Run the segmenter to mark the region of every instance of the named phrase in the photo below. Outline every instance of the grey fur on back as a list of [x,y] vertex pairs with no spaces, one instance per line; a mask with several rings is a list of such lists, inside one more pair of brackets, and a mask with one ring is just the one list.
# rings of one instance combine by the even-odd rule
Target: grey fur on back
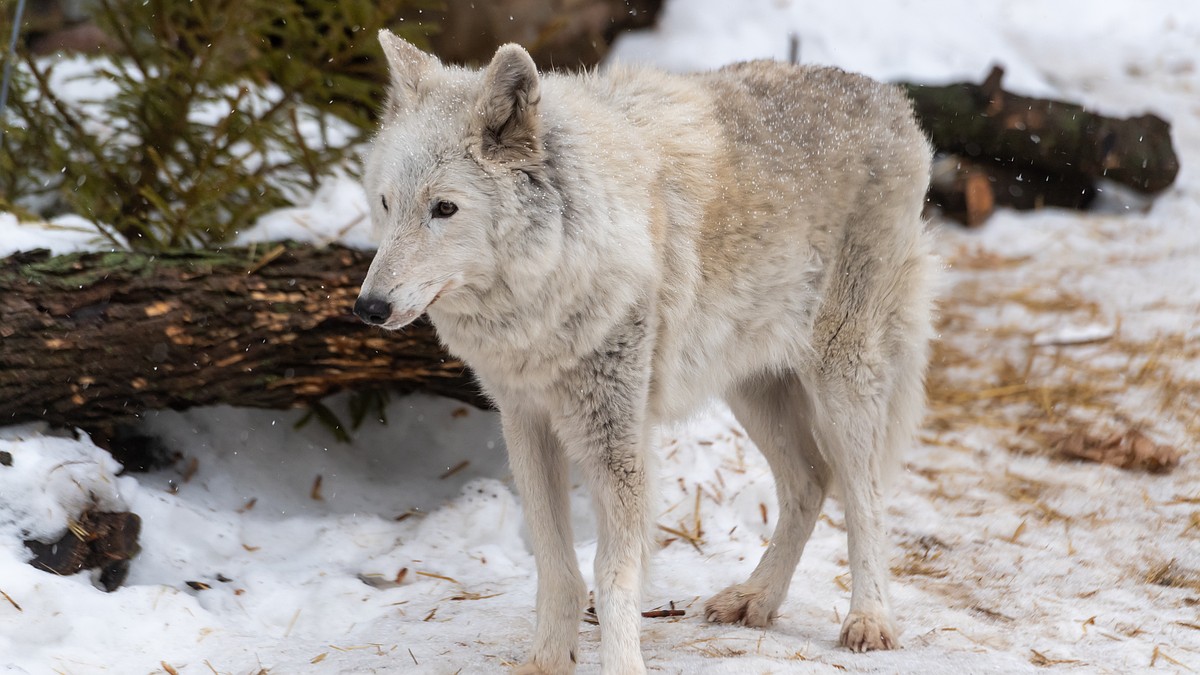
[[[841,642],[856,650],[896,647],[887,593],[881,486],[898,452],[910,442],[922,409],[935,261],[920,217],[931,155],[904,96],[895,88],[844,71],[759,61],[692,76],[618,67],[604,74],[537,75],[523,50],[506,45],[484,72],[445,67],[403,42],[382,36],[394,77],[384,124],[369,157],[365,185],[384,236],[359,300],[388,310],[362,314],[373,323],[396,329],[427,310],[447,347],[470,364],[499,406],[539,568],[538,624],[527,672],[570,672],[578,642],[573,621],[586,594],[570,548],[563,473],[567,458],[581,466],[596,500],[601,539],[596,580],[604,672],[641,672],[637,641],[638,601],[651,514],[646,475],[654,426],[686,417],[714,397],[726,398],[772,465],[783,511],[773,544],[750,580],[721,592],[706,606],[709,619],[766,625],[781,604],[829,484],[838,480],[846,505],[854,590]],[[437,215],[443,201],[454,206],[453,216]]]

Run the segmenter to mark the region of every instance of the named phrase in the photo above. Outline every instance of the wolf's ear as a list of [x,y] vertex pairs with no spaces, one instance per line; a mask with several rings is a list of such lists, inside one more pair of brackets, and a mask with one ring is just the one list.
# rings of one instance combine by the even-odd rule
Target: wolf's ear
[[539,125],[536,108],[540,100],[540,83],[535,64],[526,50],[515,44],[506,44],[499,48],[485,72],[483,85],[477,105],[481,155],[486,159],[504,163],[530,163],[540,160],[542,148],[539,138]]
[[418,86],[423,76],[431,69],[439,63],[436,58],[422,51],[415,46],[386,29],[380,29],[379,40],[389,67],[390,83],[388,88],[386,113],[391,114],[402,113],[413,108],[418,98]]

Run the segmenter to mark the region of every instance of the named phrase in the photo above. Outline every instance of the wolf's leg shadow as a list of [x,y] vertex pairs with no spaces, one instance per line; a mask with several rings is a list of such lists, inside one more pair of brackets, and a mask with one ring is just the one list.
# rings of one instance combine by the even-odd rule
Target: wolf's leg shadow
[[736,417],[768,461],[774,476],[780,512],[779,519],[769,545],[756,568],[746,582],[728,587],[709,600],[704,607],[708,621],[731,623],[740,622],[753,627],[766,626],[775,616],[786,596],[793,575],[819,514],[830,478],[830,469],[820,454],[810,428],[811,404],[799,379],[794,373],[779,375],[764,374],[739,384],[728,397],[728,402]]
[[557,675],[574,672],[578,646],[580,617],[588,592],[578,569],[570,520],[569,481],[565,452],[552,430],[545,412],[524,410],[520,404],[509,407],[501,401],[502,420],[512,473],[522,500],[523,509],[537,568],[536,626],[532,651],[526,663],[514,672],[524,675]]

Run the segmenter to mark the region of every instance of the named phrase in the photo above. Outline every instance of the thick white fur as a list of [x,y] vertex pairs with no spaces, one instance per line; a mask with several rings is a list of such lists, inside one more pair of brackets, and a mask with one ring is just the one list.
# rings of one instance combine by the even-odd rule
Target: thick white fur
[[[383,238],[361,293],[391,305],[385,328],[400,328],[427,310],[447,348],[470,364],[501,411],[514,477],[522,497],[538,571],[537,626],[525,673],[570,673],[574,668],[585,586],[576,566],[568,510],[567,461],[580,465],[593,495],[600,530],[595,579],[604,673],[644,673],[639,646],[640,600],[651,515],[647,495],[648,440],[655,425],[683,418],[714,397],[725,398],[773,468],[782,512],[771,544],[749,580],[719,592],[705,607],[709,620],[766,626],[780,606],[832,479],[843,491],[854,592],[840,642],[856,651],[898,646],[887,595],[888,559],[883,513],[884,481],[896,455],[910,440],[922,411],[934,262],[920,216],[931,154],[903,95],[894,88],[840,70],[755,62],[688,77],[621,67],[605,74],[538,75],[524,49],[505,45],[483,72],[449,67],[386,32],[380,35],[392,69],[392,84],[381,130],[370,153],[364,182]],[[431,216],[439,200],[453,202],[458,212],[442,219]]]

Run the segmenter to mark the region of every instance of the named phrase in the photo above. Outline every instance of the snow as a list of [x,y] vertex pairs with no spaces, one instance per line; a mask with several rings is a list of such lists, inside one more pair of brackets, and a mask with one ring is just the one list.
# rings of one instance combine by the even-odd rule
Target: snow
[[[1154,111],[1170,120],[1183,167],[1175,187],[1150,201],[1108,187],[1099,212],[999,212],[977,232],[939,224],[939,250],[947,262],[942,343],[968,360],[938,365],[938,377],[980,397],[961,404],[937,397],[889,503],[894,603],[905,649],[854,656],[835,646],[848,601],[842,507],[831,500],[810,541],[777,624],[766,630],[705,624],[700,611],[704,598],[750,573],[770,534],[777,508],[768,468],[724,407],[716,406],[688,424],[662,433],[659,525],[698,536],[696,547],[663,529],[643,608],[676,605],[686,617],[644,621],[642,644],[651,670],[668,673],[865,672],[894,673],[1019,673],[1054,667],[1083,672],[1190,672],[1200,669],[1200,475],[1195,458],[1200,402],[1186,384],[1200,381],[1200,62],[1200,6],[1164,0],[1136,4],[1067,0],[868,2],[670,0],[657,30],[621,38],[613,58],[693,71],[745,58],[786,57],[788,33],[800,35],[802,61],[830,63],[883,78],[933,82],[981,78],[994,61],[1005,65],[1007,88],[1083,102],[1116,115]],[[346,445],[315,422],[295,429],[300,413],[221,408],[150,414],[144,427],[182,457],[172,468],[128,476],[91,442],[31,425],[0,429],[0,451],[11,453],[12,466],[0,466],[0,592],[0,661],[5,673],[228,673],[495,672],[522,659],[533,629],[534,570],[505,463],[497,417],[448,401],[416,396],[390,402],[385,426],[369,418]],[[95,588],[88,574],[57,578],[29,567],[22,538],[54,539],[90,499],[107,509],[127,507],[143,518],[142,548],[125,587],[109,595]],[[1045,420],[1134,427],[1185,453],[1180,468],[1161,476],[1054,459],[1034,431]],[[270,214],[238,239],[245,244],[284,236],[368,246],[365,199],[352,178],[333,177],[302,206]],[[1113,392],[1092,407],[1033,409],[1004,400],[1005,361],[1028,368],[1028,383],[1047,390],[1080,382]],[[84,230],[30,226],[0,213],[0,254],[41,245],[57,252],[103,246]],[[572,491],[578,559],[589,584],[596,537],[585,492]],[[582,622],[580,673],[598,673],[598,628]],[[1174,570],[1175,584],[1151,583],[1162,569]],[[347,420],[344,396],[327,404]]]
[[273,211],[263,216],[249,229],[238,234],[234,241],[235,245],[247,245],[288,239],[326,243],[336,241],[348,246],[370,249],[375,247],[365,196],[360,183],[344,173],[339,173],[321,183],[308,204]]
[[0,451],[9,453],[7,460],[11,466],[0,472],[0,492],[5,496],[5,508],[0,513],[0,536],[11,539],[19,533],[26,538],[57,539],[65,533],[68,519],[93,504],[106,511],[121,511],[126,507],[117,483],[133,484],[132,479],[119,479],[115,476],[122,468],[108,453],[98,448],[85,437],[79,440],[49,434],[27,427],[0,428]]
[[47,222],[20,222],[15,214],[0,212],[0,256],[7,256],[19,251],[25,251],[40,248],[49,250],[56,255],[82,251],[91,251],[105,248],[106,240],[98,234],[90,222],[78,216],[70,215],[57,217]]
[[1083,344],[1110,338],[1116,333],[1112,325],[1097,324],[1063,326],[1060,330],[1053,332],[1040,333],[1034,336],[1033,345],[1040,346]]

